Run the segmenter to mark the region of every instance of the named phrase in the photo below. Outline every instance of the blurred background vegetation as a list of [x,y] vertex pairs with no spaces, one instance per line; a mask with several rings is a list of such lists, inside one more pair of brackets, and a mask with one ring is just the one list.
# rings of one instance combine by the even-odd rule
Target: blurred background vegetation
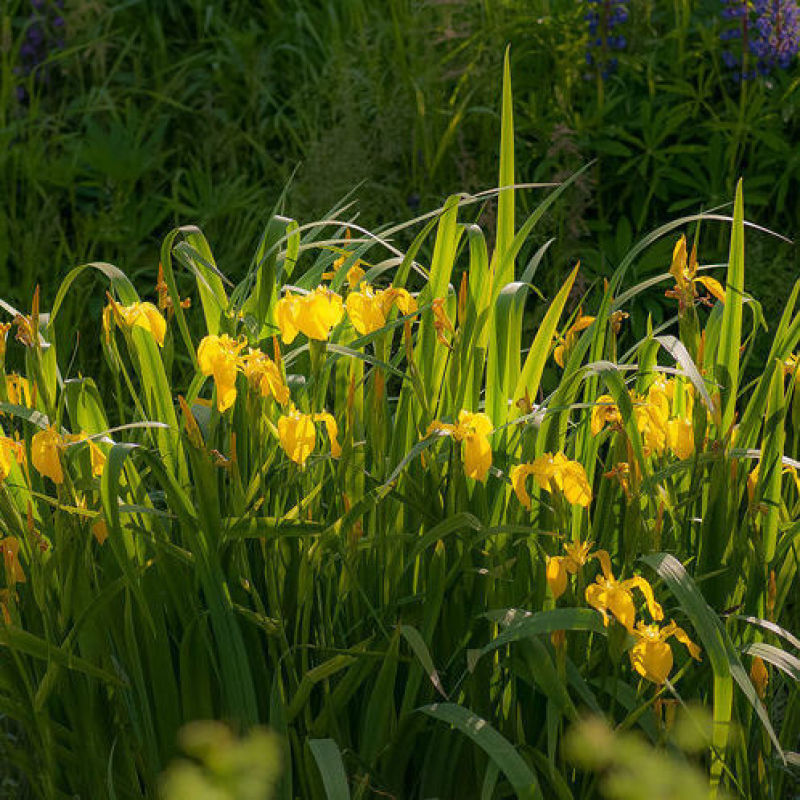
[[[324,218],[344,197],[355,202],[346,214],[372,229],[435,209],[450,192],[473,192],[497,186],[499,79],[504,47],[512,45],[519,181],[558,182],[593,161],[535,232],[539,243],[557,237],[537,278],[545,293],[560,283],[566,269],[580,257],[585,269],[575,295],[612,270],[633,239],[673,217],[719,206],[728,214],[734,181],[744,175],[748,218],[794,239],[800,226],[800,147],[800,72],[797,61],[742,81],[731,52],[731,20],[720,0],[637,0],[609,4],[626,11],[601,48],[591,46],[598,34],[587,17],[597,5],[569,0],[235,0],[5,0],[2,22],[2,84],[0,100],[0,296],[26,305],[36,283],[41,283],[45,308],[68,268],[97,259],[152,276],[162,237],[177,224],[197,223],[207,235],[222,270],[234,279],[245,272],[264,222],[276,207],[303,222]],[[769,314],[778,308],[800,265],[796,249],[767,236],[749,238],[748,286]],[[727,233],[722,225],[704,232],[701,261],[724,259]],[[635,266],[634,280],[665,270],[668,241]],[[88,293],[90,303],[67,311],[92,326],[99,320],[102,295]],[[668,313],[656,294],[648,306],[657,326]],[[493,207],[480,209],[490,228]],[[532,205],[542,193],[528,193]]]

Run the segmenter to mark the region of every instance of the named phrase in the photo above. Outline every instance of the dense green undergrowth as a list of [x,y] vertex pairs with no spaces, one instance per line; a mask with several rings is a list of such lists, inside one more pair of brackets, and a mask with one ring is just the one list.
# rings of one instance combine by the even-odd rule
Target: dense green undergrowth
[[[586,65],[588,3],[552,0],[435,3],[422,0],[295,0],[259,3],[188,0],[86,0],[66,4],[63,28],[52,29],[35,68],[22,53],[37,17],[27,0],[4,4],[0,105],[0,291],[18,304],[27,303],[36,284],[49,304],[70,265],[106,260],[143,279],[153,272],[158,244],[173,226],[190,222],[204,229],[226,274],[239,281],[266,220],[275,210],[305,219],[326,218],[348,195],[363,225],[373,231],[387,221],[436,209],[450,192],[477,192],[496,184],[497,76],[504,46],[511,42],[515,68],[519,182],[551,182],[593,163],[531,233],[537,246],[555,235],[540,282],[554,292],[566,276],[564,263],[581,258],[583,288],[611,274],[637,237],[677,214],[714,209],[730,203],[737,174],[747,180],[749,218],[794,239],[798,232],[798,76],[796,59],[788,70],[737,85],[723,62],[725,22],[719,0],[688,0],[672,3],[631,0],[617,69],[602,80]],[[797,251],[764,239],[750,249],[750,285],[772,315],[779,315],[785,290],[798,271]],[[89,293],[88,307],[69,301],[64,310],[88,336],[102,311],[102,290]],[[667,243],[643,254],[631,268],[639,280],[657,274],[670,249]],[[724,260],[726,241],[721,226],[706,239],[705,257],[711,263]],[[491,234],[497,209],[490,203],[469,210]],[[648,297],[656,325],[669,317],[668,303]],[[519,193],[519,213],[529,213],[538,195]],[[410,230],[395,232],[403,249],[411,244]],[[636,314],[637,337],[644,335],[645,314]]]
[[[626,734],[630,730],[705,774],[712,794],[754,798],[786,797],[795,790],[800,731],[798,580],[799,282],[789,290],[781,316],[769,320],[768,354],[749,381],[762,313],[747,291],[743,184],[737,186],[732,215],[694,215],[668,223],[632,245],[609,280],[570,312],[579,266],[547,297],[534,288],[548,243],[527,254],[532,232],[571,184],[552,187],[528,216],[517,217],[510,74],[506,61],[496,222],[491,240],[470,215],[481,196],[453,196],[419,223],[375,232],[335,219],[302,225],[280,214],[271,217],[243,280],[230,282],[197,227],[176,228],[163,242],[155,303],[143,302],[129,276],[112,264],[95,262],[71,270],[46,309],[39,295],[4,328],[0,506],[4,579],[0,607],[0,748],[19,797],[154,797],[159,776],[176,755],[179,729],[194,719],[223,720],[243,733],[266,723],[284,742],[277,797],[591,798],[615,779],[636,783],[636,764],[614,754],[617,740],[647,766],[654,756]],[[64,307],[95,275],[106,286],[99,339],[105,369],[96,376],[76,374]],[[181,745],[212,773],[237,762],[239,751],[216,728],[189,729]],[[628,307],[655,285],[673,307],[669,325],[630,342]],[[672,722],[677,706],[704,705],[712,720],[698,755],[681,756]],[[585,714],[600,715],[617,733],[598,727],[578,760],[564,738]],[[633,284],[632,265],[661,239],[672,253],[657,276]],[[717,269],[702,264],[706,231],[728,230],[729,258]],[[677,785],[696,786],[697,776],[676,768]],[[523,324],[531,305],[540,321],[533,332]],[[226,745],[216,761],[205,744],[212,739]],[[184,780],[202,779],[184,764]],[[412,244],[394,244],[401,229]],[[592,769],[610,770],[599,784]]]

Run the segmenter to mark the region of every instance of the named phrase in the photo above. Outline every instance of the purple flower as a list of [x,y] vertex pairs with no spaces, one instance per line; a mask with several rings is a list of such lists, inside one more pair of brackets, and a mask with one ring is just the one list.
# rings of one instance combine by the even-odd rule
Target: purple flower
[[[64,16],[59,12],[64,6],[63,0],[31,0],[29,7],[31,11],[27,19],[27,24],[23,31],[23,37],[19,52],[18,64],[14,68],[15,74],[22,76],[33,76],[38,83],[45,85],[50,84],[53,76],[47,59],[53,52],[64,48],[66,23]],[[28,98],[27,91],[16,91],[19,102],[26,102]]]
[[800,10],[795,0],[754,0],[754,11],[757,16],[754,35],[749,44],[752,53],[757,57],[759,71],[766,73],[772,67],[787,68],[800,49]]
[[587,23],[589,37],[586,64],[594,67],[604,80],[617,68],[617,58],[610,56],[610,51],[626,49],[627,43],[626,37],[614,29],[628,21],[629,14],[626,0],[587,0],[588,9],[584,17]]
[[[726,42],[740,41],[736,51],[723,51],[723,62],[727,68],[736,70],[732,76],[735,81],[753,79],[759,75],[767,75],[774,67],[787,68],[800,50],[800,9],[796,0],[723,0],[722,18],[731,23],[731,27],[723,28],[719,37]],[[750,69],[744,68],[749,63]]]

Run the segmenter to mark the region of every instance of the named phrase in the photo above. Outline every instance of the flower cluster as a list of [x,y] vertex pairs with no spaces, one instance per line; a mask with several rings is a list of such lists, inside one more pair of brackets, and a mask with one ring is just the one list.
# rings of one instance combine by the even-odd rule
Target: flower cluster
[[776,66],[783,69],[788,67],[800,49],[800,12],[796,0],[754,0],[753,6],[756,15],[755,33],[750,42],[751,53],[758,59],[757,68],[763,75]]
[[729,24],[720,33],[721,40],[732,43],[739,41],[738,48],[725,50],[722,55],[725,66],[730,69],[734,80],[751,80],[759,75],[766,75],[775,67],[786,69],[800,50],[800,10],[796,0],[723,0],[722,18]]
[[[20,64],[13,69],[17,75],[26,77],[33,74],[38,82],[45,83],[50,82],[50,74],[47,69],[40,69],[54,50],[62,50],[65,46],[64,32],[66,23],[61,13],[64,6],[64,0],[30,0],[31,12],[28,18],[19,54]],[[27,98],[27,93],[23,86],[17,86],[17,99],[23,103]]]
[[617,67],[617,58],[610,53],[625,49],[627,42],[625,36],[617,29],[628,20],[627,0],[587,0],[589,7],[585,15],[588,26],[588,48],[586,54],[586,62],[589,67],[594,67],[605,80]]
[[[661,455],[668,449],[682,461],[694,454],[695,447],[692,421],[694,404],[694,387],[674,379],[659,377],[651,385],[646,394],[631,393],[633,416],[644,447],[644,455]],[[597,435],[607,426],[614,430],[623,430],[623,419],[611,395],[601,395],[593,408],[591,418],[591,431],[593,436]]]
[[[546,572],[547,583],[556,601],[567,590],[569,575],[577,575],[590,560],[595,559],[601,564],[601,574],[585,589],[585,599],[588,605],[600,612],[606,625],[613,619],[623,626],[633,640],[629,655],[633,669],[644,678],[658,685],[665,683],[673,666],[673,654],[667,639],[673,637],[686,646],[692,658],[700,660],[700,648],[691,641],[684,630],[671,621],[662,627],[657,624],[665,619],[662,608],[655,598],[652,587],[646,579],[638,575],[622,581],[614,577],[609,554],[604,550],[590,551],[594,543],[586,541],[564,544],[565,556],[548,557]],[[634,588],[641,594],[652,622],[636,621],[636,605],[633,593]]]

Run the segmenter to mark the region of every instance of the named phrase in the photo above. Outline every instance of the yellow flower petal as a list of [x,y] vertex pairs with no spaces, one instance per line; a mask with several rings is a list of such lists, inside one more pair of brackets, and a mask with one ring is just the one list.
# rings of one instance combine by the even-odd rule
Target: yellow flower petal
[[639,640],[630,651],[630,658],[632,666],[641,676],[658,685],[663,684],[668,677],[673,665],[673,654],[668,643],[660,641]]
[[313,450],[316,442],[316,434],[314,424],[311,416],[293,410],[288,414],[280,417],[277,424],[279,440],[281,446],[289,458],[302,467]]
[[583,466],[578,462],[574,461],[570,461],[561,469],[564,496],[570,504],[586,507],[590,505],[592,497],[592,492]]
[[464,469],[467,476],[481,482],[485,482],[492,462],[492,447],[486,435],[475,433],[466,435],[463,439],[464,445]]
[[206,336],[200,343],[197,354],[198,364],[202,373],[208,376],[213,375],[217,394],[217,403],[218,409],[221,414],[234,404],[236,397],[236,381],[238,354],[244,344],[235,342],[229,335],[224,334],[220,336],[212,335]]
[[313,415],[313,420],[323,422],[326,428],[331,445],[331,454],[333,458],[339,458],[341,455],[341,447],[338,441],[338,428],[335,419],[330,413],[324,412]]
[[531,464],[520,464],[513,467],[510,472],[510,478],[514,492],[522,505],[527,509],[531,509],[531,499],[526,488],[526,483],[527,479],[533,472]]
[[721,284],[711,276],[696,277],[693,282],[702,284],[720,303],[725,304],[725,291]]
[[282,340],[285,344],[289,344],[294,341],[299,331],[295,323],[294,304],[291,294],[279,300],[276,305],[275,310],[275,321],[280,331]]
[[33,465],[39,473],[51,479],[54,483],[59,484],[63,483],[64,479],[63,471],[60,459],[60,451],[62,447],[62,439],[54,427],[38,431],[31,440],[31,458]]
[[361,291],[349,293],[346,302],[347,312],[350,320],[357,332],[361,335],[366,335],[383,327],[386,323],[386,318],[380,301],[380,297],[376,296],[370,287],[364,287]]
[[672,451],[681,461],[690,458],[693,454],[695,450],[693,425],[691,419],[681,417],[669,420],[666,430],[667,434],[667,444]]

